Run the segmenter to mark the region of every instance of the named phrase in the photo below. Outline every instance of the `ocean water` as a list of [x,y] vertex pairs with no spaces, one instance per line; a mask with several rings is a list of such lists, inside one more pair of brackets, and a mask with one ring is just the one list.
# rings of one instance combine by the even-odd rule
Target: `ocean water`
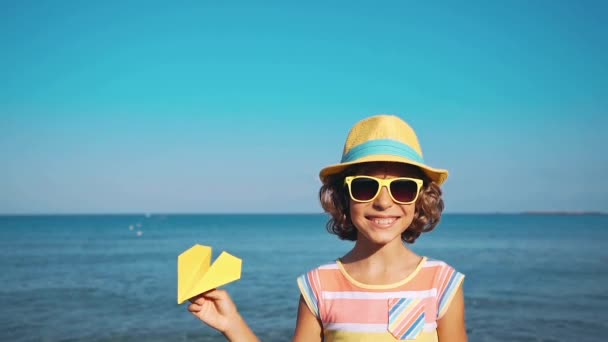
[[[297,276],[320,264],[333,260],[347,251],[353,245],[325,232],[325,215],[211,215],[125,216],[5,216],[0,218],[0,341],[223,341],[223,337],[186,312],[186,304],[176,305],[176,264],[178,254],[197,243],[214,246],[214,258],[225,250],[243,259],[242,279],[225,287],[229,291],[243,315],[263,341],[289,341],[293,332],[299,293],[295,280]],[[465,285],[466,319],[470,341],[607,341],[608,322],[608,216],[476,215],[445,215],[440,225],[411,246],[417,253],[444,260],[466,275]]]

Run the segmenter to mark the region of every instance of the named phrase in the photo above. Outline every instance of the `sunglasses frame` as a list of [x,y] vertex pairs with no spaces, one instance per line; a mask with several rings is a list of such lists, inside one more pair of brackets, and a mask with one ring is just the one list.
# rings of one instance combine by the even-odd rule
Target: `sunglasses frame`
[[[347,187],[350,198],[355,202],[362,203],[366,203],[374,201],[379,195],[383,187],[386,187],[389,195],[394,202],[400,204],[409,204],[414,203],[417,199],[419,195],[423,185],[423,180],[415,178],[401,177],[385,179],[369,176],[349,176],[345,178],[344,182]],[[375,195],[371,199],[367,200],[361,200],[355,199],[352,193],[351,186],[352,182],[357,179],[371,179],[377,181],[379,185]],[[404,202],[396,200],[392,193],[390,189],[390,185],[393,181],[403,180],[412,181],[417,184],[417,190],[416,195],[412,201]]]

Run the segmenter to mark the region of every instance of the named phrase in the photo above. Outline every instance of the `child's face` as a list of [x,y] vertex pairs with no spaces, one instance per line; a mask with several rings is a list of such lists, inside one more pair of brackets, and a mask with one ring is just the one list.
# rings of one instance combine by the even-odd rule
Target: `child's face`
[[[400,204],[393,201],[386,187],[382,187],[380,192],[374,200],[364,203],[356,202],[350,199],[350,210],[351,220],[358,231],[357,240],[363,239],[375,245],[384,245],[397,240],[401,241],[401,235],[413,221],[415,209],[415,203],[405,204]],[[386,179],[401,177],[421,178],[420,172],[417,168],[398,164],[376,164],[357,175],[364,175]]]

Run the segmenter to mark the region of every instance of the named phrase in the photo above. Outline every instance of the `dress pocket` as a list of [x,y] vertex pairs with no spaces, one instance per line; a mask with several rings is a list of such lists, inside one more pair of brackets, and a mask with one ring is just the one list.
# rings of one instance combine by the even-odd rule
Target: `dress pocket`
[[388,310],[389,314],[388,323],[388,330],[397,340],[412,340],[416,339],[423,329],[425,322],[426,300],[422,298],[392,298],[388,300]]

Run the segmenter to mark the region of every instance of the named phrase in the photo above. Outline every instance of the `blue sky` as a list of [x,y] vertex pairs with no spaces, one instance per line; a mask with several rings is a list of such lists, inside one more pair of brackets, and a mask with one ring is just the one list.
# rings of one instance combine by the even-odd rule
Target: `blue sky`
[[605,129],[608,125],[608,50],[605,2],[541,1],[485,2],[312,2],[221,2],[217,1],[143,2],[24,1],[0,6],[0,213],[110,213],[319,212],[317,174],[321,167],[339,161],[345,136],[356,121],[373,114],[386,113],[400,115],[416,129],[428,164],[451,171],[445,187],[446,212],[515,212],[531,210],[608,210],[608,162]]

